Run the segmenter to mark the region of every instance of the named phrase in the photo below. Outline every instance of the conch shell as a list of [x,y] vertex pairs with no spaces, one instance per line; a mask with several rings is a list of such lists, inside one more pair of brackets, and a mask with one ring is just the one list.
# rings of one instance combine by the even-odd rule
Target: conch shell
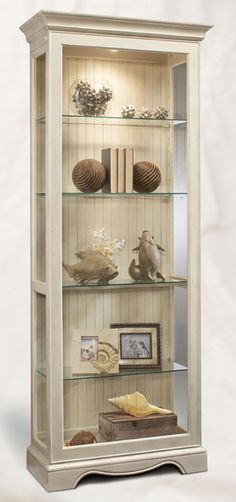
[[118,352],[112,345],[107,342],[105,342],[101,341],[100,343],[99,341],[99,349],[97,353],[97,360],[92,360],[90,361],[94,368],[95,368],[102,373],[108,373],[111,369],[115,367],[116,364],[119,360],[119,356]]
[[173,413],[170,410],[158,407],[159,406],[152,405],[148,402],[144,395],[136,391],[134,393],[108,399],[109,402],[114,405],[123,410],[128,414],[132,416],[138,417],[142,417],[147,416],[151,414],[158,413],[163,415]]

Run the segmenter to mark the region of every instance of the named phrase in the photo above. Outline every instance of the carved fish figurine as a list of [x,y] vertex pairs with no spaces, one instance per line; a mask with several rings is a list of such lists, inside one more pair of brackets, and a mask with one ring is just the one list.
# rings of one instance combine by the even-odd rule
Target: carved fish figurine
[[106,284],[112,279],[118,276],[118,268],[112,261],[110,257],[105,256],[100,253],[96,251],[90,250],[75,253],[81,260],[79,263],[68,265],[63,262],[64,267],[72,278],[77,282],[83,284]]
[[129,267],[129,275],[135,280],[151,280],[153,281],[157,278],[165,279],[161,273],[158,270],[160,263],[160,251],[165,251],[161,246],[156,243],[154,238],[148,230],[144,230],[141,237],[139,237],[140,243],[133,251],[138,251],[138,257],[139,263],[137,266],[134,258]]
[[109,400],[107,401],[116,406],[124,411],[128,414],[132,416],[139,417],[147,416],[154,413],[163,414],[169,414],[173,413],[170,410],[158,407],[149,403],[144,395],[136,391],[134,393],[107,399]]

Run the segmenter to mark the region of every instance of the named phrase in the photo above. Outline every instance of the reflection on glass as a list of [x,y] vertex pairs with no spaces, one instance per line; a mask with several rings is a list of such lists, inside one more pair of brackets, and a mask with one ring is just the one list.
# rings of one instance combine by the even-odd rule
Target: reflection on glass
[[[34,278],[41,281],[46,281],[46,277],[45,236],[45,202],[44,198],[35,197],[34,201],[35,209],[35,232],[34,253],[35,259]],[[35,172],[35,193],[45,193],[45,127],[40,123],[35,123],[35,166],[34,168]],[[35,110],[36,122],[38,117],[45,115],[45,73],[46,59],[45,54],[35,59]]]
[[[35,293],[35,310],[36,324],[35,328],[36,344],[36,368],[42,367],[46,367],[46,297],[38,293]],[[38,439],[46,445],[47,439],[47,426],[46,403],[46,383],[45,378],[43,378],[41,374],[37,372],[36,375],[36,404],[37,408],[36,419],[36,434]]]

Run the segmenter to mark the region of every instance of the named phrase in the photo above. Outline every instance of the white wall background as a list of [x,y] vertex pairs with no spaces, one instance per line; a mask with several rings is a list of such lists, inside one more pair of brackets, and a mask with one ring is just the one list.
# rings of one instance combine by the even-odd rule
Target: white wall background
[[[83,0],[77,1],[47,0],[0,0],[0,74],[0,163],[0,198],[1,216],[0,220],[1,290],[1,344],[0,387],[1,391],[0,418],[0,458],[1,462],[0,479],[0,500],[4,502],[36,502],[47,500],[58,502],[75,500],[118,501],[134,501],[150,502],[160,500],[165,502],[204,501],[236,501],[236,436],[235,432],[236,390],[235,364],[236,352],[236,203],[236,28],[236,0]],[[29,120],[29,50],[23,35],[18,28],[21,24],[40,9],[104,15],[211,24],[216,25],[208,34],[201,48],[201,151],[202,173],[202,336],[203,444],[207,447],[209,455],[209,472],[197,475],[183,476],[170,469],[141,476],[113,480],[106,478],[84,480],[75,491],[47,494],[25,469],[25,450],[30,438],[29,377]]]

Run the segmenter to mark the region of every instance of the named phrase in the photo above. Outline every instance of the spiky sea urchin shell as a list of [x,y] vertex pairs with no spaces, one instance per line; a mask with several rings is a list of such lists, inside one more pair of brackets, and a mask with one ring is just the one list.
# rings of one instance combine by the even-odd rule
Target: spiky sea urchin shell
[[121,112],[122,116],[125,118],[133,118],[135,116],[136,108],[131,104],[123,106],[122,105]]
[[139,111],[138,109],[136,116],[139,118],[146,118],[146,119],[151,117],[152,111],[150,108],[146,107],[142,107]]
[[161,106],[160,104],[160,106],[153,108],[153,110],[151,112],[151,118],[158,119],[162,119],[162,120],[167,118],[168,116],[168,110],[165,106]]

